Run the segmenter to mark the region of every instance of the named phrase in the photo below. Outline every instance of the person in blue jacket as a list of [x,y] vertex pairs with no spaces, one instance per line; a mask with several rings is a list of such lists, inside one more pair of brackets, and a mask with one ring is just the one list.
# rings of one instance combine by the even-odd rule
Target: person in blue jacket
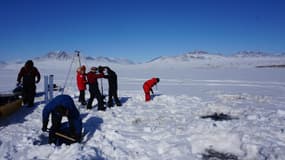
[[[52,125],[50,129],[49,130],[49,143],[56,143],[54,144],[62,143],[69,144],[82,141],[81,140],[82,126],[82,122],[79,111],[77,109],[72,98],[68,95],[58,95],[47,104],[44,108],[42,114],[42,123],[43,121],[42,131],[47,131],[47,128],[50,114],[52,115],[51,118]],[[68,120],[68,123],[61,123],[63,115],[64,116],[66,116]],[[69,139],[67,139],[63,137],[67,137]]]

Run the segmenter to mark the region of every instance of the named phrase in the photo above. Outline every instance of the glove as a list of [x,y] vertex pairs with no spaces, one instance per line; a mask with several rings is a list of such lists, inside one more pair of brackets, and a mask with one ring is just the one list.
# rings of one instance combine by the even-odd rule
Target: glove
[[153,90],[151,88],[150,92],[153,94],[154,94]]
[[48,122],[43,122],[42,131],[45,132],[47,131],[47,126]]
[[19,87],[17,86],[21,86],[21,82],[17,82],[16,86]]
[[99,66],[98,69],[99,73],[104,73],[104,69],[106,69],[102,66]]

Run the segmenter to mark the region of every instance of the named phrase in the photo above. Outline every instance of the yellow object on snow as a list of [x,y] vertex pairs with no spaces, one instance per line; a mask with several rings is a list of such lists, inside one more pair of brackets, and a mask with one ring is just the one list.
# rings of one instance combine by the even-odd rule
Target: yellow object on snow
[[6,104],[0,106],[0,117],[4,117],[9,115],[17,111],[22,105],[22,99],[19,99],[15,100]]

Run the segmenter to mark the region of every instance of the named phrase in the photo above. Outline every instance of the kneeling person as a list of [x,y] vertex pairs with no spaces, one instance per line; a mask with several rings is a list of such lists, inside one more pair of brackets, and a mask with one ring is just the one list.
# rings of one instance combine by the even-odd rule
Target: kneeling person
[[[66,95],[60,95],[51,100],[44,108],[42,114],[42,119],[43,125],[42,130],[47,132],[47,128],[50,114],[52,115],[51,117],[52,125],[49,131],[49,143],[54,143],[57,145],[61,145],[62,143],[69,144],[67,145],[74,143],[79,142],[81,141],[82,123],[82,122],[79,111],[77,109],[72,98],[70,96]],[[64,116],[66,116],[68,120],[68,123],[61,123],[63,115]]]

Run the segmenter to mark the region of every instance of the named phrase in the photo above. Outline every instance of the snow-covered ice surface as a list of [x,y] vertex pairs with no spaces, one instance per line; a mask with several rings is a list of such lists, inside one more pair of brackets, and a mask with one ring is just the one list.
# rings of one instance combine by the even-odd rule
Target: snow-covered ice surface
[[[119,96],[122,102],[123,107],[114,107],[104,112],[99,112],[95,109],[88,111],[78,104],[78,92],[75,85],[75,74],[72,70],[67,83],[65,93],[72,96],[80,111],[84,125],[84,136],[82,142],[77,144],[57,146],[47,144],[47,134],[41,131],[42,124],[41,119],[42,110],[45,104],[43,95],[36,98],[36,108],[22,108],[11,116],[0,119],[0,159],[55,159],[65,160],[78,159],[141,160],[194,160],[205,159],[206,150],[212,149],[220,153],[229,154],[243,160],[285,160],[285,68],[214,68],[195,68],[185,65],[177,65],[161,64],[157,67],[153,64],[138,64],[136,65],[110,65],[117,72],[119,80]],[[62,86],[68,73],[69,62],[64,63],[38,62],[34,63],[43,75],[50,74],[55,74],[55,83]],[[15,86],[17,73],[21,66],[13,64],[0,69],[1,81],[0,88],[1,92],[9,90]],[[157,90],[154,86],[155,95],[151,102],[145,103],[142,87],[143,82],[154,76],[160,77],[161,81],[158,85]],[[235,118],[227,121],[216,121],[209,119],[202,119],[201,116],[210,115],[216,113],[225,113]],[[43,78],[37,89],[40,93],[43,89]],[[107,82],[103,79],[104,93],[107,93]],[[88,91],[85,97],[89,97]]]

